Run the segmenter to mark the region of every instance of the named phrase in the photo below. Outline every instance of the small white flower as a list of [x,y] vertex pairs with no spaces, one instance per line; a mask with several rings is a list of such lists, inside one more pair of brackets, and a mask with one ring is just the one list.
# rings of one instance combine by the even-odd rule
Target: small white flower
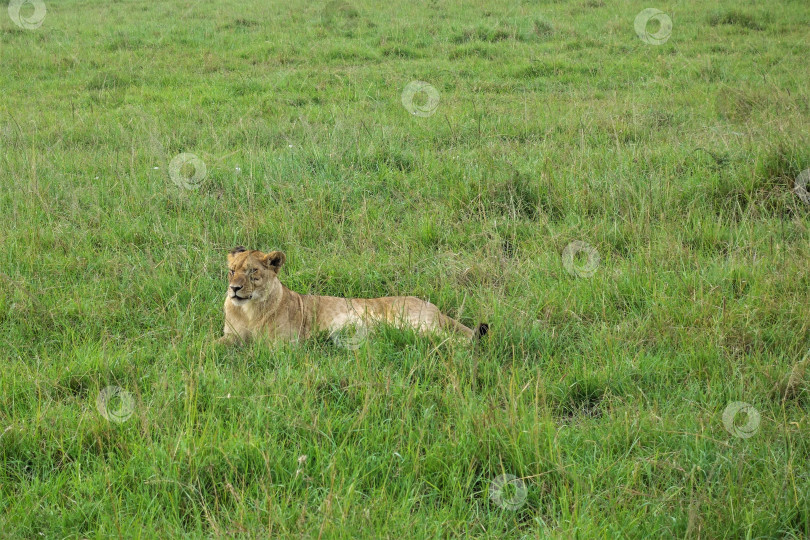
[[308,456],[306,455],[300,455],[297,460],[299,464],[303,464],[307,459]]
[[159,167],[155,166],[154,168],[153,166],[153,170],[159,170]]

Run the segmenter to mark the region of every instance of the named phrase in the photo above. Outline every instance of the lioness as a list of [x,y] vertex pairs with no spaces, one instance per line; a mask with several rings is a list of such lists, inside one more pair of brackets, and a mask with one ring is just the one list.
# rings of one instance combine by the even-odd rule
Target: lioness
[[337,297],[299,294],[282,285],[278,278],[278,274],[286,259],[285,254],[279,250],[266,253],[238,246],[228,253],[229,283],[224,306],[225,316],[224,336],[217,341],[225,344],[262,336],[275,340],[295,340],[308,338],[313,332],[327,331],[332,335],[350,324],[361,329],[380,322],[412,327],[421,332],[448,329],[474,341],[488,332],[488,325],[482,323],[474,330],[441,313],[435,305],[412,296],[399,296],[368,299],[349,299]]

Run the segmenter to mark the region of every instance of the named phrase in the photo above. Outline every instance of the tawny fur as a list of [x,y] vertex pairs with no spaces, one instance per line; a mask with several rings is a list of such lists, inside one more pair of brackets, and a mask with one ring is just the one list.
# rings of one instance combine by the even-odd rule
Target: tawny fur
[[267,253],[237,247],[228,254],[229,284],[224,306],[225,316],[224,336],[218,341],[227,343],[264,337],[273,340],[299,340],[308,338],[315,332],[326,331],[332,334],[347,326],[366,327],[382,322],[402,327],[411,327],[422,333],[443,330],[454,332],[471,340],[485,334],[488,326],[481,324],[476,331],[445,315],[433,304],[412,296],[396,296],[368,299],[350,299],[337,297],[299,294],[285,287],[277,277],[286,257],[280,250]]

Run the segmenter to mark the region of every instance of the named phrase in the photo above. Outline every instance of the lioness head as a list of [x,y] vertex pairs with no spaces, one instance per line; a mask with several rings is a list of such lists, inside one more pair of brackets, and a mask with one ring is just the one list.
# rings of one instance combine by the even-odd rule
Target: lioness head
[[227,292],[229,301],[237,306],[242,306],[251,301],[258,301],[265,300],[277,287],[278,280],[277,276],[286,259],[284,253],[280,251],[273,251],[267,254],[257,250],[248,250],[244,247],[238,246],[229,252],[227,257],[229,270],[229,287]]

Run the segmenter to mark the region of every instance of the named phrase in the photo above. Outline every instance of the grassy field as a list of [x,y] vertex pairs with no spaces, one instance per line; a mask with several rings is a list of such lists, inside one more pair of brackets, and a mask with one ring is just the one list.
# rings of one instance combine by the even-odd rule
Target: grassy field
[[[807,538],[810,534],[810,371],[810,203],[799,174],[810,167],[810,8],[805,0],[640,2],[601,0],[351,2],[45,0],[46,15],[31,4],[0,10],[0,356],[0,537],[69,538],[204,536],[355,538],[649,538]],[[218,348],[212,342],[222,334],[227,250],[238,244],[287,253],[281,281],[298,292],[348,296],[419,295],[469,325],[489,321],[492,331],[477,349],[386,327],[349,348],[323,336],[298,346]],[[652,6],[660,13],[636,32],[637,15]],[[197,156],[196,166],[183,164],[184,152]]]

